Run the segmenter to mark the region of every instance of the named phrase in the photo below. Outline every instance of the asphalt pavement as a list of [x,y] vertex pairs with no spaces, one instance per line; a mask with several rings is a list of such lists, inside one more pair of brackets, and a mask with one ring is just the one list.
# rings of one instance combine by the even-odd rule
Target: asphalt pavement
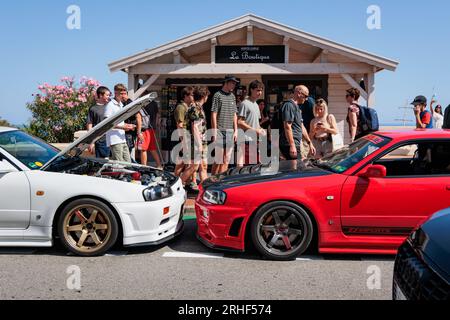
[[394,256],[337,256],[313,254],[290,262],[277,262],[265,260],[255,253],[226,253],[205,248],[195,237],[196,221],[187,215],[185,232],[178,238],[162,246],[130,249],[116,248],[106,256],[93,258],[81,258],[70,255],[59,245],[49,249],[34,249],[0,248],[0,300],[33,299],[69,299],[96,300],[100,299],[127,300],[131,299],[172,300],[306,300],[322,300],[326,299],[341,300],[391,300]]

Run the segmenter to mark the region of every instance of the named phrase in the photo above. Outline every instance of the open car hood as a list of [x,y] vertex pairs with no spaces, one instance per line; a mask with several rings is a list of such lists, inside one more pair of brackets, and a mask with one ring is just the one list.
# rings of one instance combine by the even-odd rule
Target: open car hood
[[70,157],[76,157],[81,155],[89,146],[97,141],[105,135],[109,131],[113,129],[117,125],[128,119],[140,111],[144,107],[157,98],[157,93],[152,93],[138,99],[127,106],[122,110],[116,114],[106,119],[96,126],[90,131],[68,146],[52,159],[44,165],[43,170],[51,165],[54,161],[63,156]]

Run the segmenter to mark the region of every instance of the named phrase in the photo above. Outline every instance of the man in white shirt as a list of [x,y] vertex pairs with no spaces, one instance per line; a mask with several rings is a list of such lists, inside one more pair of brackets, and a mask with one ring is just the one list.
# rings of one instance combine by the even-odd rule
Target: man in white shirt
[[[111,149],[111,160],[114,160],[124,162],[131,162],[131,158],[130,154],[126,140],[125,131],[131,131],[135,130],[136,126],[122,122],[116,126],[106,134],[107,144]],[[105,118],[108,118],[118,113],[123,109],[123,105],[124,99],[128,98],[127,93],[127,88],[123,84],[119,84],[114,87],[114,91],[115,97],[110,101],[106,107],[105,112]]]

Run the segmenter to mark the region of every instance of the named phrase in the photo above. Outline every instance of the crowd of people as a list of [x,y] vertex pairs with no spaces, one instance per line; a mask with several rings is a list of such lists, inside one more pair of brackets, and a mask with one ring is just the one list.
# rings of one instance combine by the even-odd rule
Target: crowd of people
[[[89,146],[89,151],[94,154],[98,158],[106,158],[117,161],[126,162],[135,162],[136,157],[140,159],[141,164],[147,165],[148,161],[148,151],[152,155],[156,163],[157,167],[162,169],[162,164],[157,147],[157,141],[155,130],[159,112],[157,102],[152,102],[135,115],[123,122],[117,125],[93,145]],[[124,107],[132,102],[128,95],[128,91],[125,85],[121,84],[117,84],[114,88],[114,95],[111,99],[112,92],[106,87],[102,86],[97,89],[96,94],[96,104],[89,109],[87,120],[87,131],[91,130],[105,119],[110,117],[121,111]],[[136,153],[132,156],[133,149]]]
[[[181,101],[173,113],[179,140],[183,151],[178,155],[174,172],[188,189],[198,191],[197,181],[203,182],[208,176],[208,165],[212,165],[210,174],[217,175],[227,171],[236,153],[236,167],[242,167],[248,164],[260,163],[261,139],[268,141],[270,147],[276,146],[280,160],[295,160],[320,159],[343,147],[343,140],[340,134],[335,116],[329,112],[327,101],[321,98],[314,100],[306,86],[300,84],[292,91],[290,99],[284,101],[271,112],[263,99],[264,85],[258,79],[250,83],[245,97],[238,98],[233,94],[239,81],[235,76],[229,75],[224,78],[222,88],[212,97],[211,122],[208,123],[204,108],[211,95],[208,87],[185,87],[181,93]],[[90,146],[89,150],[97,157],[126,162],[135,162],[138,158],[141,164],[147,165],[149,152],[159,168],[163,168],[155,129],[159,120],[159,110],[156,102],[152,102],[137,114],[107,132],[106,136]],[[105,119],[114,115],[131,102],[125,85],[119,84],[114,87],[114,94],[106,87],[98,87],[96,104],[90,108],[87,120],[87,129],[90,130]],[[359,105],[360,91],[356,88],[351,88],[345,92],[348,109],[347,121],[352,142],[371,132],[363,122],[367,120],[363,113],[364,107]],[[418,128],[442,128],[444,121],[441,105],[434,107],[435,99],[430,102],[431,112],[427,111],[427,98],[419,95],[412,103]],[[211,153],[211,144],[215,154],[213,164],[209,161]],[[274,136],[279,136],[278,141],[272,141]],[[277,130],[278,135],[273,134]]]

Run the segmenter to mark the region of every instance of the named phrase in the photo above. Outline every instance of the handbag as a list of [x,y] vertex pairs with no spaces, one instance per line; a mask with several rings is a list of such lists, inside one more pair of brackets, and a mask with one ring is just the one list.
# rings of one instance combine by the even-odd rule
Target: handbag
[[343,148],[344,146],[344,141],[342,135],[339,133],[335,135],[331,135],[332,145],[332,151],[334,152],[338,150]]
[[[334,152],[340,149],[341,149],[345,146],[343,137],[342,136],[339,132],[338,134],[332,135],[330,135],[332,146],[332,152]],[[330,125],[332,125],[331,121],[329,116],[328,119],[327,119]]]

